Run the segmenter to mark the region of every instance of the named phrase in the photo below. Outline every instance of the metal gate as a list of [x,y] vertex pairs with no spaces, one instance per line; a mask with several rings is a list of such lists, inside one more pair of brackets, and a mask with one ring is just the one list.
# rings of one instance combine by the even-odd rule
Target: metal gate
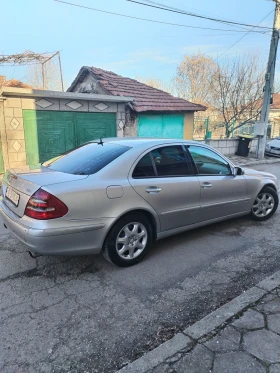
[[184,114],[166,114],[158,115],[154,114],[146,115],[141,115],[140,113],[138,123],[138,137],[148,137],[171,138],[183,138],[184,128]]
[[23,116],[26,148],[27,160],[27,164],[31,166],[35,166],[45,161],[94,139],[116,136],[116,113],[93,113],[46,111],[23,110]]

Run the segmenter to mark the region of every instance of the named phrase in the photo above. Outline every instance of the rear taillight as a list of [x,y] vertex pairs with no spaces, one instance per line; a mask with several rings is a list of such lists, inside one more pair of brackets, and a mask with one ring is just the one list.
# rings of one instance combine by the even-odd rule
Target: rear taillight
[[62,217],[67,214],[68,210],[67,206],[61,201],[57,198],[51,194],[47,192],[42,189],[40,189],[32,195],[27,204],[25,210],[25,215],[34,219],[42,220],[53,219]]

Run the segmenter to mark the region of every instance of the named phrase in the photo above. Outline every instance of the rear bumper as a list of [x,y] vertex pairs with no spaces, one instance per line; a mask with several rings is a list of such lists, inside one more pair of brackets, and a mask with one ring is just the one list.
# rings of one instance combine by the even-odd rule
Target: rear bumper
[[113,223],[115,219],[108,219],[104,220],[98,224],[91,224],[81,225],[80,223],[75,226],[73,222],[69,222],[69,226],[56,228],[36,229],[22,223],[21,219],[10,210],[9,210],[0,196],[0,216],[2,217],[5,227],[11,231],[20,241],[27,245],[30,251],[42,255],[75,255],[98,254],[102,248],[104,240],[110,227]]

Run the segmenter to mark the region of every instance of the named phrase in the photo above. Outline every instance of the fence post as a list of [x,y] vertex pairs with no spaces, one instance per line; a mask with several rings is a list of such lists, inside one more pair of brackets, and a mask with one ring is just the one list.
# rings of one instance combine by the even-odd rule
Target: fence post
[[209,124],[209,117],[205,119],[205,142],[208,138]]

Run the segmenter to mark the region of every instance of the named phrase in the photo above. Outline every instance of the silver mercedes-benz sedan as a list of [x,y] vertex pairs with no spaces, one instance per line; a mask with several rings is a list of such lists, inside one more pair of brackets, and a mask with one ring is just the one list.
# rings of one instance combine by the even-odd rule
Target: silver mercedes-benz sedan
[[114,138],[88,143],[41,165],[40,169],[26,172],[13,170],[7,171],[3,179],[0,212],[5,226],[20,240],[27,245],[32,255],[74,255],[103,253],[108,260],[119,266],[130,266],[140,261],[154,241],[174,234],[226,219],[248,214],[260,221],[270,218],[275,212],[278,206],[279,185],[275,175],[237,167],[221,154],[209,146],[196,142],[172,139]]

